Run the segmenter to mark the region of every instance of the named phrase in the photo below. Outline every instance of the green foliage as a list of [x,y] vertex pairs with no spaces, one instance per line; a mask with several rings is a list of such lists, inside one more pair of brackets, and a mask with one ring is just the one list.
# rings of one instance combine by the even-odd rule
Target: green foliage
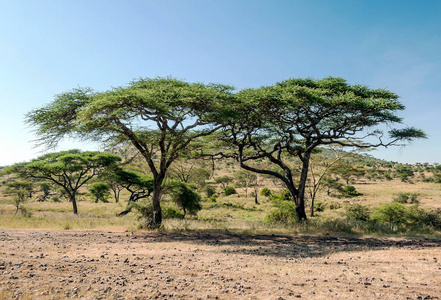
[[[26,201],[29,194],[33,189],[33,183],[28,181],[23,181],[17,180],[12,182],[6,183],[6,188],[3,193],[10,195],[14,195],[13,202],[16,208],[16,210],[15,214],[17,214],[20,209],[20,205]],[[24,209],[23,212],[27,212]]]
[[198,211],[202,209],[200,202],[202,197],[195,191],[195,187],[187,184],[183,182],[176,182],[171,182],[171,188],[169,193],[171,197],[171,200],[175,202],[177,206],[184,210],[184,217],[188,213],[191,215],[196,215]]
[[105,183],[99,182],[95,183],[93,183],[89,188],[89,192],[95,197],[95,201],[96,203],[99,202],[97,201],[108,202],[108,198],[110,195],[109,191],[110,189],[109,185]]
[[42,202],[46,201],[49,197],[50,196],[50,192],[52,189],[52,185],[47,182],[44,182],[40,183],[40,191],[44,193],[43,194],[39,196],[37,200],[41,202]]
[[162,215],[164,219],[183,219],[185,215],[173,207],[165,207],[162,212]]
[[413,177],[415,175],[411,166],[404,166],[400,165],[396,167],[395,170],[399,177],[400,177],[401,181],[406,182],[409,180],[409,177]]
[[225,195],[228,196],[235,194],[237,194],[237,191],[233,188],[235,187],[227,186],[225,188]]
[[400,203],[395,202],[389,204],[389,203],[381,205],[375,208],[372,214],[372,219],[375,221],[384,223],[388,224],[392,226],[402,226],[407,224],[407,218],[406,207]]
[[79,189],[90,180],[104,170],[113,166],[122,159],[118,156],[110,153],[95,152],[89,151],[83,152],[79,150],[70,150],[47,154],[39,157],[27,163],[22,163],[11,166],[8,172],[16,173],[21,177],[29,177],[38,180],[48,180],[61,187],[69,197],[69,200],[72,202],[74,214],[77,214],[76,195]]
[[216,202],[218,197],[220,197],[216,194],[214,194],[209,198],[207,199],[212,202]]
[[259,194],[262,196],[269,197],[272,193],[272,192],[269,188],[265,187],[266,188],[261,189]]
[[212,197],[216,192],[216,189],[214,187],[210,185],[206,185],[205,187],[205,191],[208,198]]
[[273,204],[276,208],[269,212],[265,217],[265,222],[270,224],[275,223],[282,224],[286,226],[291,225],[297,222],[296,209],[294,201],[280,200],[282,201],[277,201]]
[[214,179],[215,183],[220,184],[221,184],[224,189],[226,188],[227,184],[231,183],[233,180],[233,178],[227,175],[219,177],[218,177]]
[[346,206],[345,211],[345,216],[350,220],[365,221],[369,221],[370,219],[371,210],[366,206],[359,204],[351,204]]
[[416,204],[420,202],[418,200],[419,194],[415,193],[399,193],[397,197],[395,199],[394,197],[394,202],[396,202],[404,204],[410,203],[411,204]]
[[356,190],[356,188],[355,187],[351,185],[348,185],[344,187],[342,193],[347,196],[351,197],[360,195]]
[[151,223],[153,219],[153,207],[151,203],[141,202],[131,202],[128,209],[132,209],[133,208],[139,212],[140,214],[140,218],[143,219],[144,219],[145,223],[144,224],[146,225],[151,224]]

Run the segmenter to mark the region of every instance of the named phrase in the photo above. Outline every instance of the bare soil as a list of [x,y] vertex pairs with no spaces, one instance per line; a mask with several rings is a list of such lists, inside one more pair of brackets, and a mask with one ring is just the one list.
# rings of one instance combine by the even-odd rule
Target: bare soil
[[320,236],[242,235],[234,234],[200,233],[71,231],[0,230],[0,299],[62,299],[71,298],[96,299],[328,299],[441,299],[441,239],[364,238]]

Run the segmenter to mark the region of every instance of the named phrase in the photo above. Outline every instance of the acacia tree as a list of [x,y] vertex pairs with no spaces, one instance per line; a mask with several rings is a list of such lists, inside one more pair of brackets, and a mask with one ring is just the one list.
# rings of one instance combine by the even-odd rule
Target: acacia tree
[[106,181],[106,178],[110,178],[113,183],[127,190],[130,194],[126,209],[122,212],[117,215],[120,216],[125,215],[131,211],[133,203],[145,198],[150,197],[153,190],[153,184],[154,180],[151,176],[132,171],[128,171],[118,167],[114,169],[111,173],[104,178]]
[[[234,153],[219,153],[219,154],[236,158],[242,168],[254,172],[271,175],[282,181],[290,192],[295,202],[297,217],[299,221],[307,219],[305,211],[305,191],[311,155],[318,146],[339,145],[345,148],[372,148],[406,144],[417,138],[426,138],[425,132],[415,128],[391,129],[387,135],[378,129],[381,125],[399,124],[402,120],[395,113],[404,109],[404,105],[399,102],[396,94],[383,89],[373,89],[360,85],[349,85],[344,79],[329,77],[321,80],[307,79],[289,79],[267,87],[242,90],[237,94],[239,105],[235,108],[238,117],[230,120],[223,136],[224,141],[235,147]],[[295,156],[301,161],[301,170],[299,178],[293,178],[293,171],[288,160]],[[279,167],[281,171],[275,171],[268,168],[263,168],[253,163],[258,159],[265,159],[270,163]]]
[[232,99],[231,88],[227,86],[212,84],[189,83],[171,78],[142,78],[132,82],[126,87],[120,87],[104,92],[94,92],[89,89],[77,89],[70,92],[58,95],[54,101],[45,107],[30,112],[27,116],[28,123],[36,127],[41,143],[49,145],[56,145],[61,138],[71,135],[100,141],[112,146],[127,144],[132,144],[146,161],[154,180],[152,197],[153,213],[152,226],[159,226],[162,221],[162,213],[160,203],[163,183],[170,166],[179,158],[190,154],[192,149],[196,147],[198,139],[211,134],[222,126],[216,125],[228,110],[229,106],[226,101]]
[[5,194],[11,194],[15,196],[13,201],[16,208],[15,214],[17,214],[20,208],[20,204],[26,201],[26,196],[27,198],[33,189],[33,183],[28,181],[19,180],[15,180],[17,181],[10,182],[6,184],[7,188],[4,191]]
[[120,161],[120,157],[109,153],[93,152],[92,151],[82,152],[79,150],[70,150],[56,153],[52,153],[41,156],[27,163],[22,163],[11,166],[7,171],[10,172],[18,173],[20,177],[32,178],[38,180],[48,180],[59,186],[65,191],[73,205],[73,213],[78,215],[78,210],[76,200],[76,196],[79,189],[92,178],[100,174],[105,168],[110,167]]

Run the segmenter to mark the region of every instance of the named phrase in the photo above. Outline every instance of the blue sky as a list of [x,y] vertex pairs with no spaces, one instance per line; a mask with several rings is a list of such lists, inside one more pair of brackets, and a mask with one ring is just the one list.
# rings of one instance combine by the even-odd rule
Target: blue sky
[[[441,1],[355,1],[310,1],[208,0],[104,1],[56,0],[29,1],[0,0],[0,134],[0,166],[28,160],[41,154],[42,149],[34,149],[32,140],[36,138],[29,127],[23,123],[25,113],[53,101],[54,95],[79,86],[89,86],[99,91],[126,84],[137,77],[172,76],[192,82],[215,82],[233,85],[238,89],[272,84],[293,77],[306,77],[321,78],[328,76],[342,77],[354,84],[365,84],[372,88],[386,88],[398,94],[407,109],[400,113],[406,124],[420,128],[427,132],[429,139],[414,142],[410,147],[373,151],[370,155],[399,162],[441,162],[441,124],[440,120],[441,100]],[[84,145],[70,140],[56,150],[79,147],[93,149],[95,145]]]

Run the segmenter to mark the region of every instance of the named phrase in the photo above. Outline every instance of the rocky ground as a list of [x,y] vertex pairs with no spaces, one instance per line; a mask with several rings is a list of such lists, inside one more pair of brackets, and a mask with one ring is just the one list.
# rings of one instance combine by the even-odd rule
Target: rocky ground
[[91,231],[83,232],[60,231],[0,230],[0,299],[64,299],[71,298],[96,299],[347,299],[441,299],[441,240],[425,239],[361,238],[301,236],[248,235],[200,233],[138,232],[134,233]]

